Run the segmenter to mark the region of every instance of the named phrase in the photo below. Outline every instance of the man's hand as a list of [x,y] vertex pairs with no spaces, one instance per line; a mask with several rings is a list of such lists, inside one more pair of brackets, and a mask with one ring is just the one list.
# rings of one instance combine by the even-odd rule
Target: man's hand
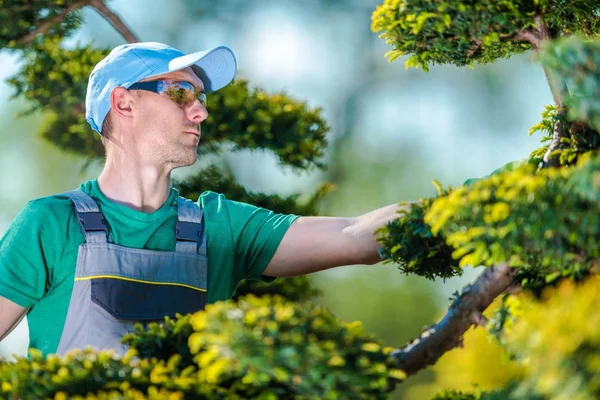
[[26,314],[27,309],[1,296],[0,297],[0,342],[20,323],[22,319]]
[[290,226],[272,259],[263,273],[267,276],[282,277],[298,276],[339,266],[362,264],[374,264],[381,260],[378,251],[380,246],[374,232],[379,228],[385,226],[388,222],[399,218],[398,211],[405,207],[396,204],[381,208],[356,218],[326,217],[300,217]]

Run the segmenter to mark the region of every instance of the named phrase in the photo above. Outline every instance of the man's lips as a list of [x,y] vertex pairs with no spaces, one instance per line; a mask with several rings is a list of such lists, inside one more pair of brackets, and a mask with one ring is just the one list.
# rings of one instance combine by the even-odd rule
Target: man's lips
[[199,132],[197,131],[185,131],[186,133],[195,135],[195,136],[199,137]]

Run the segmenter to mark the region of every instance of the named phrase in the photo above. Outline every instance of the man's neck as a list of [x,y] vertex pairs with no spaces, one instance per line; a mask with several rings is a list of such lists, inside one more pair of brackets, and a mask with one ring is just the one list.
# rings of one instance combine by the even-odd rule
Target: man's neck
[[142,167],[138,165],[117,165],[108,161],[107,162],[101,174],[98,178],[98,183],[101,191],[110,200],[136,210],[149,213],[158,209],[163,206],[169,196],[171,185],[170,176],[170,172],[160,168],[152,167]]

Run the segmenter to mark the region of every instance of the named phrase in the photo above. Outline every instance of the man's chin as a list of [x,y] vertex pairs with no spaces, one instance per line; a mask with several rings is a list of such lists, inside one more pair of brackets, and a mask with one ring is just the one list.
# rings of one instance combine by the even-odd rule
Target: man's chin
[[187,167],[191,166],[195,164],[197,160],[197,156],[192,159],[190,158],[191,159],[182,160],[180,165],[177,167]]
[[196,152],[197,151],[193,151],[193,154],[186,154],[176,158],[177,159],[172,162],[173,166],[174,164],[173,169],[186,167],[194,165],[196,163],[198,156]]

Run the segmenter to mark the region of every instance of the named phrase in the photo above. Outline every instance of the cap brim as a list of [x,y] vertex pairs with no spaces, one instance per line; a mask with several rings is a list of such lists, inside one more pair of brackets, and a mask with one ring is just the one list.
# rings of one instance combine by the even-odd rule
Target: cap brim
[[232,50],[224,46],[220,46],[215,48],[207,50],[189,54],[175,58],[168,63],[168,71],[171,72],[191,67],[204,84],[205,93],[214,92],[228,85],[234,79],[237,68],[237,62],[234,54]]

